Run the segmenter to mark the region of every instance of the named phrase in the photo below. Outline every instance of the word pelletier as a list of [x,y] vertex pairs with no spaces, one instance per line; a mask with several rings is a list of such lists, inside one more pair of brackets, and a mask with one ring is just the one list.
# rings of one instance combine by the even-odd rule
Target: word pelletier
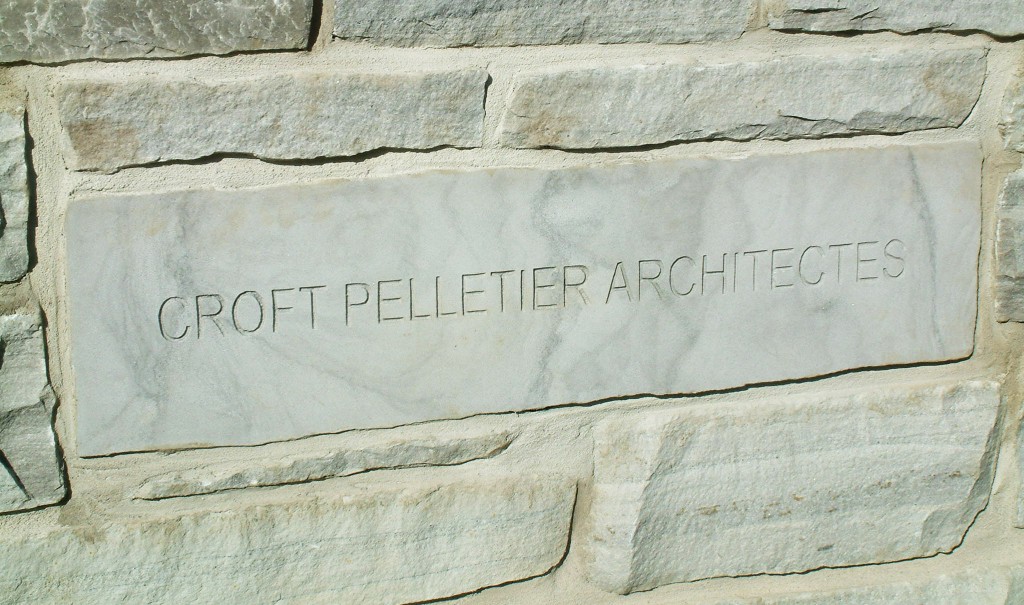
[[[709,255],[679,256],[670,260],[644,259],[600,267],[583,264],[486,271],[447,277],[409,278],[347,283],[339,289],[323,284],[270,289],[266,292],[248,290],[232,294],[210,293],[168,297],[161,302],[156,313],[161,337],[173,341],[194,337],[304,329],[316,330],[329,317],[344,325],[439,319],[479,314],[533,311],[591,304],[637,303],[647,300],[669,300],[687,297],[768,291],[782,288],[836,285],[902,277],[905,270],[906,245],[900,238],[744,251]],[[330,308],[343,309],[343,313],[330,313]]]

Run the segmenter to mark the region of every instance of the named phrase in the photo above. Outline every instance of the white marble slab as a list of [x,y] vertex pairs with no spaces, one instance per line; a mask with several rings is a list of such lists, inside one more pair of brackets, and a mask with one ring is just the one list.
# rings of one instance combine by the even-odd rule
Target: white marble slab
[[570,170],[508,169],[440,173],[248,191],[200,191],[74,200],[67,222],[73,360],[76,380],[79,455],[179,447],[260,443],[312,434],[651,394],[688,393],[826,374],[853,368],[964,358],[973,351],[980,225],[980,149],[970,142],[724,159],[691,159]]

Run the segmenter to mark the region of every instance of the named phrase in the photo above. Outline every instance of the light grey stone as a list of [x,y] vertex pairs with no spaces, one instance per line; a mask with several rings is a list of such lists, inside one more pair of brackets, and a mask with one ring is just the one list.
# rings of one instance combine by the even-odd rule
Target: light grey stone
[[0,455],[0,510],[6,511],[34,508],[58,502],[65,496],[62,462],[57,455],[52,419],[55,400],[47,375],[43,331],[37,315],[16,314],[0,316]]
[[306,48],[310,28],[313,0],[276,0],[272,1],[226,0],[0,0],[0,62],[22,61],[48,63],[95,58],[108,59],[167,57],[197,54],[222,54],[240,51]]
[[383,148],[423,149],[444,146],[472,147],[481,144],[486,74],[481,69],[401,74],[343,73],[305,73],[204,81],[197,80],[77,81],[66,84],[60,91],[59,109],[71,165],[78,170],[113,170],[124,166],[176,160],[190,160],[220,154],[245,154],[268,159],[307,159],[335,156],[348,156]]
[[80,199],[71,201],[67,225],[71,355],[76,377],[78,454],[86,455],[198,445],[252,444],[312,434],[539,408],[635,395],[685,393],[827,374],[852,368],[964,358],[973,351],[980,224],[980,150],[971,142],[727,158],[696,158],[563,170],[513,169],[454,171],[235,192],[212,190]]
[[542,2],[524,2],[520,0],[487,0],[472,2],[452,0],[408,0],[401,2],[385,0],[335,0],[334,35],[339,38],[367,41],[384,45],[441,47],[464,46],[502,46],[589,43],[679,43],[738,38],[752,17],[754,4],[751,0],[723,0],[715,2],[692,0],[553,0]]
[[798,56],[751,62],[708,64],[679,63],[620,67],[559,68],[519,75],[500,127],[500,141],[511,147],[606,148],[660,144],[674,141],[814,138],[838,135],[892,133],[959,126],[971,112],[979,96],[985,75],[985,51],[978,49],[885,52],[873,55],[837,56]]
[[1024,152],[1024,74],[1019,73],[1007,90],[1004,96],[1002,115],[999,124],[999,129],[1003,136],[1007,148],[1020,152]]
[[768,0],[769,28],[781,30],[798,30],[820,32],[875,31],[887,30],[906,33],[926,30],[964,32],[981,31],[1000,36],[1014,36],[1024,34],[1024,13],[1018,0]]
[[995,272],[995,305],[996,319],[1001,322],[1013,321],[1024,322],[1024,170],[1020,170],[1009,176],[1004,184],[1000,199],[995,244],[996,263]]
[[29,264],[27,239],[28,235],[29,197],[25,131],[24,126],[24,108],[18,107],[12,110],[0,110],[0,282],[11,282],[19,280],[25,275]]
[[[972,568],[962,572],[914,578],[909,580],[835,590],[799,593],[788,595],[729,601],[729,605],[882,605],[907,604],[978,605],[1021,605],[1024,601],[1020,601],[1016,593],[1020,568],[993,567],[989,568]],[[715,605],[725,605],[717,601]]]
[[605,589],[622,593],[710,577],[806,571],[826,567],[887,562],[948,552],[959,545],[969,524],[988,502],[995,456],[1000,395],[997,383],[969,381],[955,384],[761,400],[700,405],[665,412],[641,413],[607,422],[595,431],[595,477],[585,552],[590,579]]
[[336,495],[254,505],[240,502],[225,508],[154,519],[128,520],[58,528],[44,534],[21,537],[0,536],[5,562],[0,567],[0,603],[290,603],[399,604],[445,598],[493,585],[543,574],[558,563],[565,552],[575,496],[575,482],[558,476],[477,476],[440,484],[347,486]]
[[[1015,522],[1016,527],[1024,529],[1024,423],[1021,423],[1018,433],[1016,446],[1017,448],[1017,460],[1019,477],[1021,481],[1018,487],[1017,516]],[[1024,578],[1022,578],[1021,593],[1021,605],[1024,605]]]
[[238,462],[210,465],[201,469],[172,473],[151,478],[140,488],[135,497],[140,499],[153,500],[255,487],[291,484],[351,475],[372,470],[427,466],[454,465],[494,456],[504,450],[512,442],[513,434],[504,431],[492,432],[475,435],[452,434],[448,436],[413,439],[396,439],[372,446],[311,455],[299,455],[261,462],[255,461],[240,467]]

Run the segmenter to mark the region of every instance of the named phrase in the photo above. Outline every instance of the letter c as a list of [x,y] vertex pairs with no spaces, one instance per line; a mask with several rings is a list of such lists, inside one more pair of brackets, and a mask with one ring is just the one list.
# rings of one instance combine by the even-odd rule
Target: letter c
[[189,326],[186,324],[183,331],[179,335],[175,336],[168,334],[165,328],[164,321],[164,313],[167,306],[171,301],[178,301],[184,310],[186,303],[182,297],[171,297],[164,300],[160,306],[158,314],[158,321],[161,335],[168,340],[179,340],[185,337],[189,330]]

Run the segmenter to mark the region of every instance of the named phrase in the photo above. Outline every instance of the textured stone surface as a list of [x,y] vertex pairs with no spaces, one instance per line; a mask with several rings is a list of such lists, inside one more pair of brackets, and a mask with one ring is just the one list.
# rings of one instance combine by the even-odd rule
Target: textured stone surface
[[0,62],[24,61],[46,63],[94,58],[111,59],[142,57],[168,57],[196,54],[221,54],[239,51],[304,48],[308,40],[313,0],[281,0],[267,1],[235,0],[1,0],[0,5]]
[[888,30],[905,33],[927,30],[936,31],[982,31],[1001,36],[1014,36],[1024,34],[1024,13],[1018,0],[769,0],[769,28],[785,30],[801,30],[821,32],[872,31]]
[[999,125],[1000,130],[1009,149],[1013,149],[1020,152],[1024,152],[1024,74],[1019,73],[1005,93],[1003,105],[1003,110]]
[[959,142],[725,159],[690,159],[564,170],[517,169],[447,172],[237,192],[208,190],[74,200],[67,220],[71,361],[75,367],[79,453],[86,455],[193,445],[249,444],[356,428],[379,427],[652,393],[696,392],[865,367],[962,358],[973,351],[980,210],[980,154],[977,145]]
[[801,593],[783,596],[748,599],[734,599],[716,605],[928,605],[932,604],[953,605],[1024,605],[1021,579],[1024,568],[993,567],[984,569],[975,568],[956,573],[917,578],[895,582],[837,590]]
[[711,64],[665,64],[622,67],[560,68],[519,75],[500,129],[500,141],[512,147],[607,148],[707,139],[806,138],[853,134],[892,133],[959,126],[977,102],[985,74],[985,51],[977,49],[887,52],[868,56],[798,56],[754,62]]
[[164,161],[197,159],[221,153],[244,154],[273,159],[301,159],[352,155],[381,148],[423,149],[447,145],[471,147],[481,143],[486,73],[479,70],[413,73],[409,74],[305,73],[214,81],[195,80],[73,81],[60,90],[60,119],[66,134],[71,166],[78,169],[112,170],[123,166]]
[[575,495],[575,483],[560,477],[476,476],[463,481],[410,487],[346,486],[342,494],[291,502],[231,505],[227,510],[191,513],[178,517],[136,520],[57,529],[45,535],[20,538],[0,537],[5,562],[0,567],[0,603],[223,603],[290,603],[402,604],[446,597],[492,585],[542,574],[558,563],[565,551]]
[[24,125],[24,109],[20,107],[14,109],[0,110],[0,282],[18,281],[28,269],[28,234],[29,196],[26,157],[27,152]]
[[675,43],[738,38],[753,13],[753,2],[749,0],[722,0],[715,2],[696,0],[549,0],[542,2],[524,2],[520,0],[487,0],[475,2],[463,2],[448,0],[335,0],[334,35],[339,38],[361,40],[388,45],[437,47],[646,42]]
[[52,420],[55,398],[48,381],[42,328],[38,316],[22,314],[0,316],[0,453],[4,457],[0,462],[0,511],[20,510],[52,504],[62,499],[65,493],[61,460],[57,456]]
[[807,571],[822,567],[886,562],[952,551],[988,500],[995,454],[996,424],[1000,401],[996,383],[972,381],[951,385],[866,391],[844,396],[832,394],[787,399],[708,404],[661,413],[639,414],[605,423],[596,432],[595,482],[585,551],[591,580],[609,590],[623,593],[707,577]]
[[290,484],[351,475],[371,470],[424,466],[453,465],[493,456],[505,449],[513,439],[512,433],[501,431],[471,435],[453,434],[449,436],[417,439],[395,439],[385,443],[358,449],[348,449],[326,453],[299,455],[240,467],[238,463],[209,465],[201,469],[167,474],[151,478],[138,491],[136,498],[151,500],[210,493],[251,487]]
[[995,245],[996,262],[995,273],[995,307],[997,321],[1024,321],[1024,169],[1010,175],[1004,184],[999,206]]
[[[1024,529],[1024,423],[1022,423],[1018,432],[1017,441],[1017,456],[1018,470],[1021,481],[1018,487],[1017,516],[1015,522],[1016,527]],[[1022,586],[1022,602],[1024,605],[1024,586]]]

